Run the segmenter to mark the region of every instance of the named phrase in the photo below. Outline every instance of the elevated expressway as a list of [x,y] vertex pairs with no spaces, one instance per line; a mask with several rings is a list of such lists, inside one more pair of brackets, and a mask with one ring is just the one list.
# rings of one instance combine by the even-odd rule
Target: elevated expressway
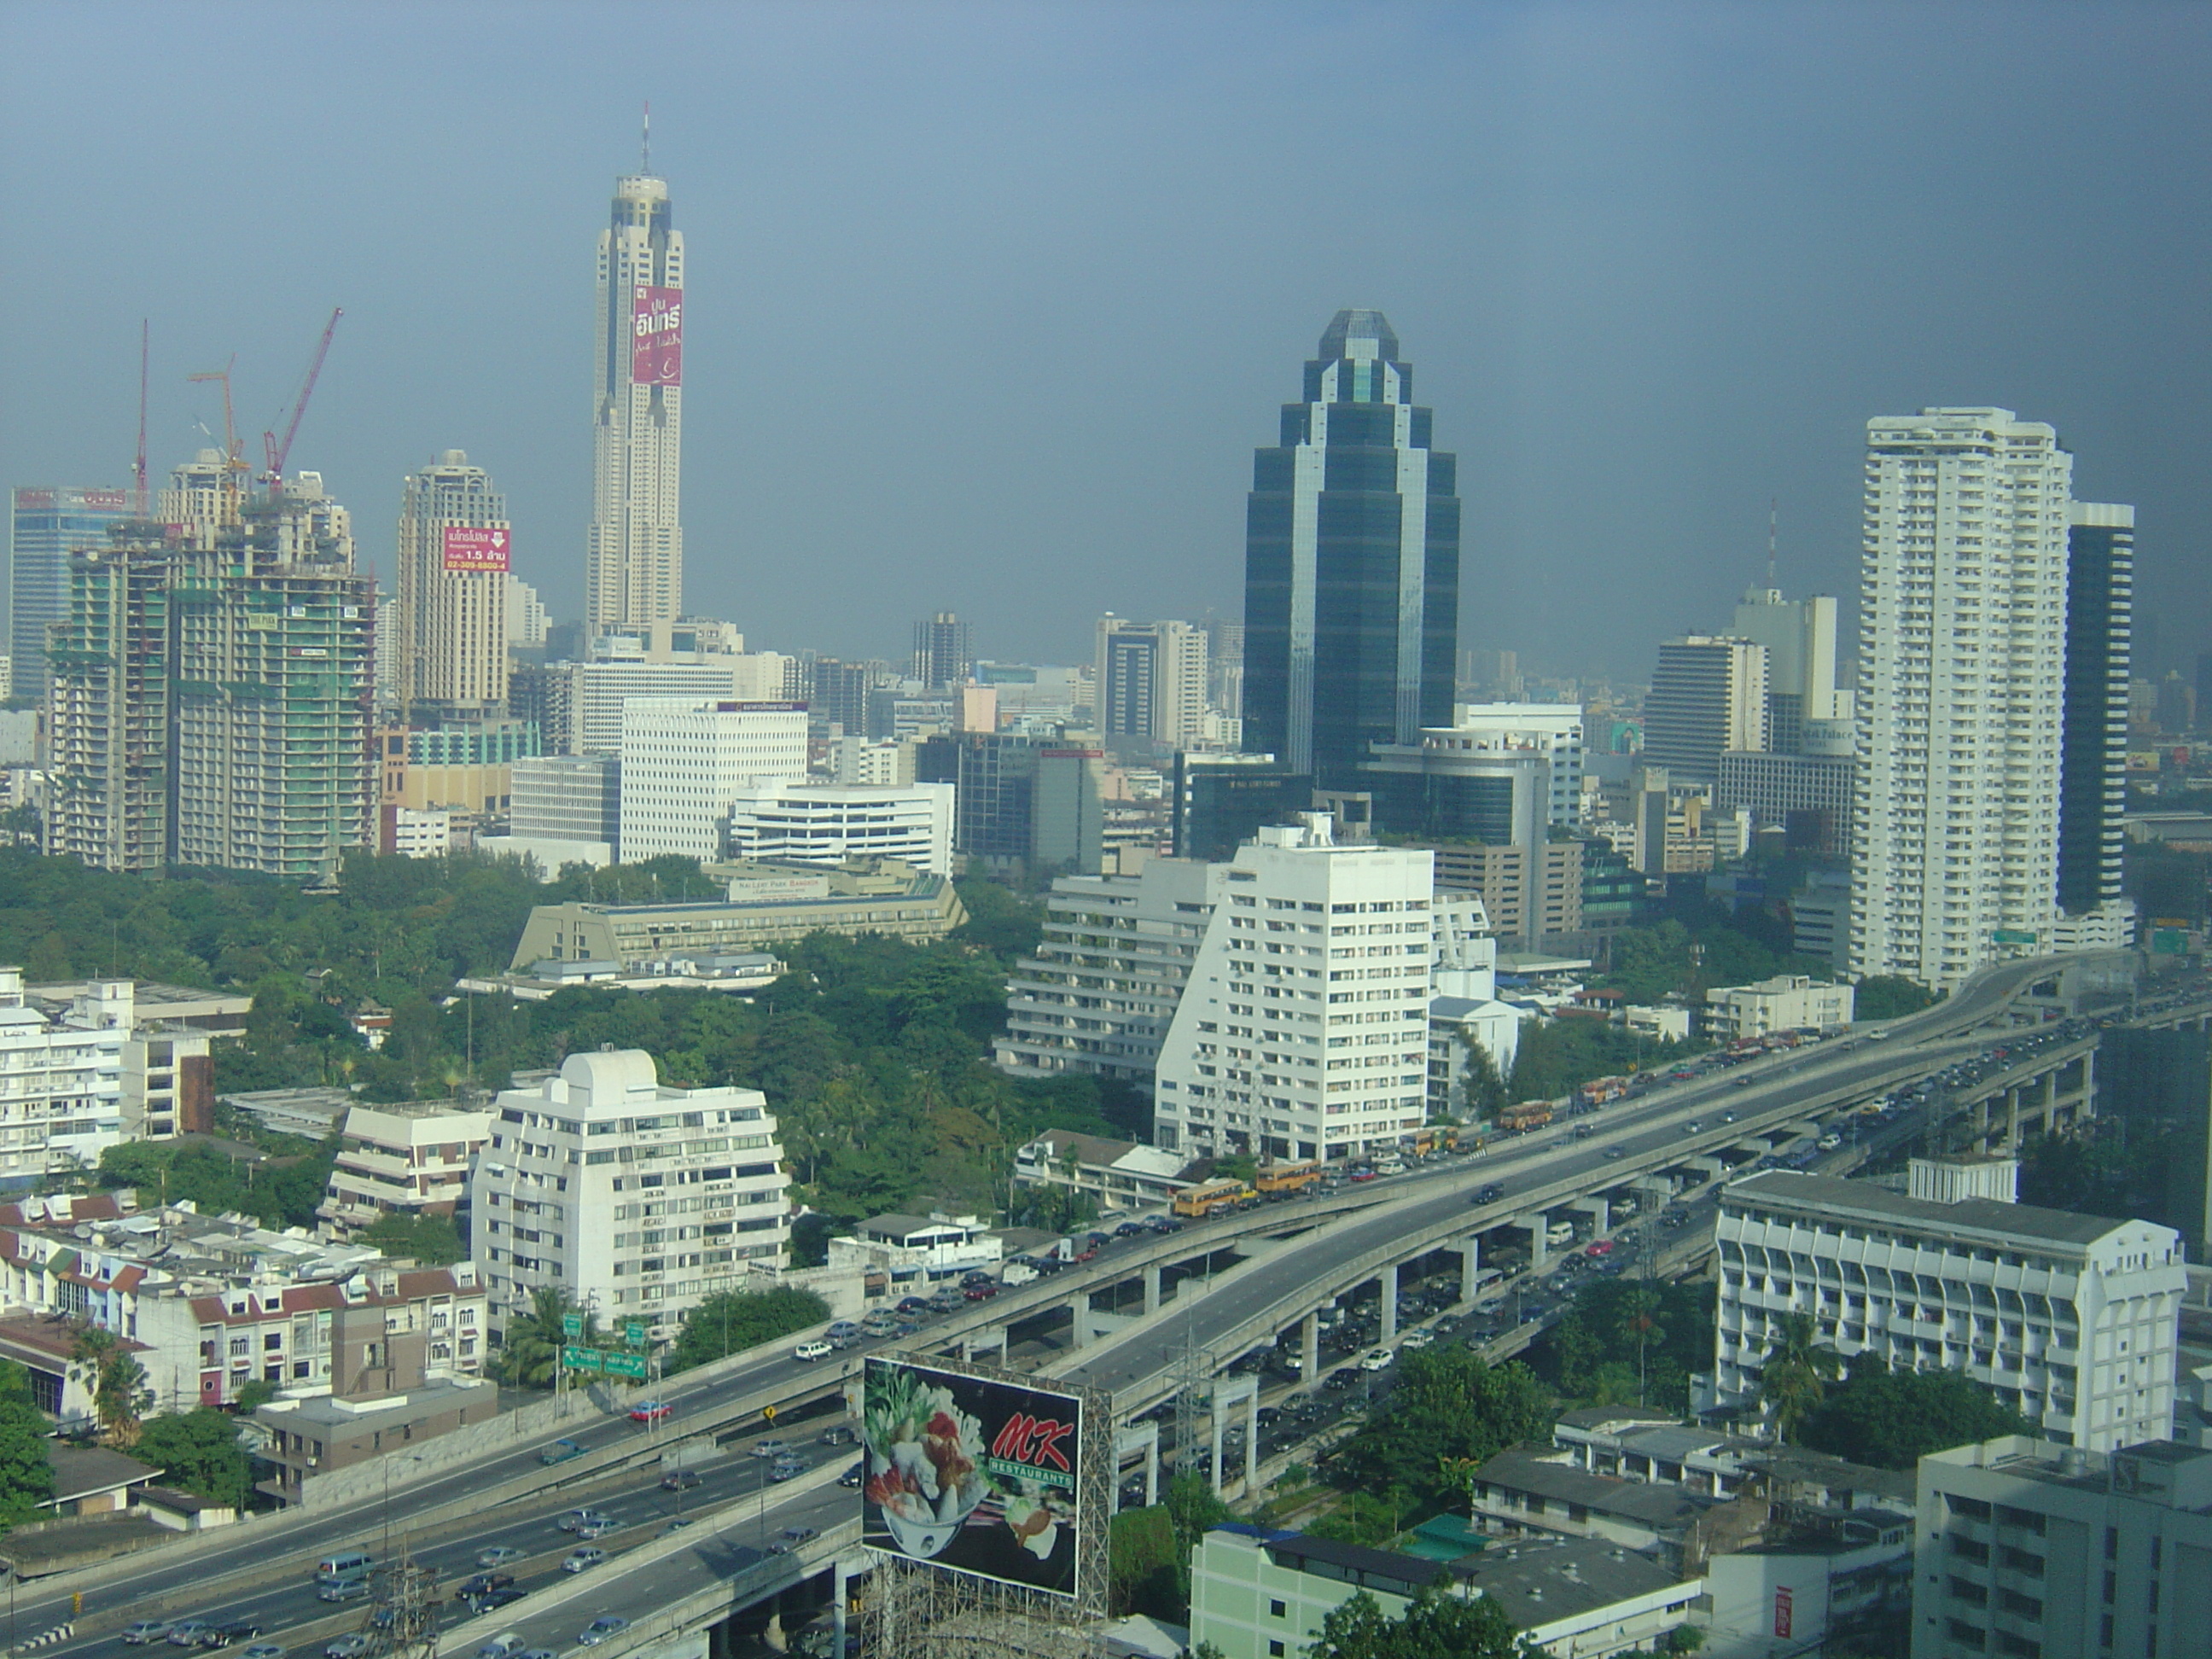
[[[591,1619],[612,1613],[634,1627],[601,1651],[604,1659],[670,1635],[669,1608],[690,1608],[678,1622],[694,1631],[824,1567],[842,1543],[854,1498],[830,1482],[853,1450],[817,1451],[818,1474],[786,1486],[765,1486],[751,1458],[702,1464],[693,1528],[668,1534],[657,1481],[675,1447],[747,1440],[768,1429],[761,1413],[842,1393],[860,1368],[858,1350],[808,1366],[779,1345],[723,1360],[660,1386],[673,1418],[649,1432],[618,1414],[627,1401],[611,1395],[532,1439],[452,1462],[435,1443],[380,1461],[383,1480],[362,1502],[259,1518],[93,1568],[13,1586],[13,1626],[20,1638],[71,1626],[41,1651],[65,1656],[112,1645],[121,1625],[140,1616],[265,1618],[269,1638],[289,1644],[358,1625],[358,1613],[313,1602],[303,1588],[319,1554],[361,1547],[385,1559],[401,1538],[434,1555],[451,1585],[488,1545],[522,1547],[542,1575],[572,1540],[551,1530],[551,1516],[566,1505],[626,1504],[635,1513],[607,1546],[634,1550],[562,1583],[562,1594],[533,1593],[496,1626],[562,1651]],[[1574,1206],[1606,1207],[1607,1192],[1717,1170],[1767,1148],[1766,1136],[1936,1071],[1987,1044],[1972,1033],[2008,1018],[2016,996],[2060,965],[2043,961],[1985,971],[1944,1004],[1891,1026],[1882,1040],[1856,1037],[1671,1086],[1599,1115],[1586,1141],[1554,1128],[1473,1160],[1114,1247],[1097,1261],[1001,1296],[931,1328],[911,1351],[985,1350],[1003,1345],[1010,1324],[1048,1328],[1073,1316],[1063,1348],[1038,1371],[1112,1389],[1119,1422],[1170,1399],[1197,1359],[1209,1371],[1298,1326],[1312,1358],[1316,1310],[1370,1278],[1382,1281],[1384,1320],[1394,1318],[1398,1268],[1437,1249],[1459,1249],[1471,1279],[1485,1233],[1532,1228],[1540,1250],[1544,1215]],[[787,1525],[814,1526],[822,1535],[781,1556],[763,1549]],[[538,1454],[562,1436],[586,1447],[585,1457],[547,1468]],[[1499,1203],[1472,1208],[1470,1192],[1493,1181],[1508,1189]],[[1231,1259],[1245,1258],[1202,1279],[1171,1275]],[[2056,1047],[2035,1056],[2031,1070],[2065,1064]],[[1101,1296],[1129,1304],[1127,1316],[1091,1308]]]

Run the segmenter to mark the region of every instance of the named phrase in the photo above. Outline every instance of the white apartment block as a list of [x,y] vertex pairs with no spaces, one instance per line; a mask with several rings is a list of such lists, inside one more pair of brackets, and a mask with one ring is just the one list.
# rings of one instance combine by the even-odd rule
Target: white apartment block
[[1899,975],[1947,988],[1993,959],[2048,952],[2055,919],[2071,463],[2051,428],[1994,408],[1963,408],[1869,421],[1864,482],[1850,973]]
[[1009,982],[1006,1031],[995,1042],[995,1062],[1015,1076],[1070,1072],[1121,1079],[1150,1091],[1161,1048],[1184,990],[1228,867],[1187,860],[1152,859],[1134,875],[1058,878],[1048,896],[1042,935],[1035,955],[1020,959]]
[[1308,814],[1298,826],[1262,828],[1226,867],[1191,976],[1159,1054],[1154,1143],[1167,1151],[1218,1155],[1249,1152],[1282,1158],[1346,1159],[1411,1135],[1425,1121],[1431,952],[1432,854],[1425,849],[1336,844],[1328,814]]
[[2027,1659],[2195,1659],[2206,1652],[2212,1627],[2212,1450],[2163,1441],[2135,1444],[2106,1455],[2061,1448],[2021,1436],[1929,1454],[1920,1461],[1911,1659],[1984,1659],[1990,1654]]
[[1204,629],[1180,620],[1138,623],[1108,613],[1097,625],[1094,679],[1097,730],[1103,735],[1145,738],[1179,749],[1201,748],[1207,741],[1208,637]]
[[64,1014],[52,1018],[26,1000],[21,969],[0,966],[0,1180],[19,1183],[96,1166],[103,1150],[121,1141],[124,1051],[133,1025],[134,986],[131,981],[93,981]]
[[1705,1023],[1706,1033],[1719,1041],[1732,1041],[1796,1029],[1830,1030],[1850,1025],[1854,1019],[1856,992],[1850,985],[1814,981],[1805,975],[1780,975],[1744,986],[1713,988],[1708,991]]
[[[1771,1170],[1732,1182],[1723,1192],[1717,1232],[1721,1283],[1713,1385],[1718,1404],[1748,1407],[1758,1400],[1758,1372],[1785,1312],[1814,1316],[1821,1338],[1846,1357],[1870,1350],[1895,1369],[1953,1370],[1985,1386],[2058,1443],[2104,1451],[2172,1433],[2179,1317],[2186,1275],[2179,1235],[2162,1226],[2036,1208],[1977,1196],[1947,1204],[1860,1182]],[[1917,1160],[1913,1176],[1924,1193],[1940,1166]]]
[[1485,702],[1456,704],[1451,732],[1494,738],[1493,747],[1531,747],[1542,750],[1549,757],[1548,823],[1569,827],[1581,821],[1583,781],[1584,735],[1582,707],[1573,703]]
[[547,743],[574,754],[620,755],[624,709],[635,699],[667,699],[768,702],[781,700],[785,658],[775,653],[694,653],[688,660],[650,660],[641,655],[602,658],[557,665],[550,690],[551,708]]
[[757,778],[804,777],[808,762],[805,705],[795,703],[641,699],[630,702],[623,711],[621,750],[619,845],[622,859],[633,863],[664,854],[680,854],[710,862],[722,855],[731,801]]
[[832,739],[830,745],[830,763],[836,783],[902,787],[914,783],[917,746],[913,742],[872,741],[860,735],[848,734]]
[[833,865],[857,856],[889,856],[937,876],[951,876],[956,786],[951,783],[911,783],[901,787],[812,782],[791,777],[761,779],[737,791],[729,800],[725,850],[731,858],[790,860]]
[[342,1236],[369,1225],[386,1213],[452,1216],[464,1198],[471,1163],[491,1135],[492,1113],[483,1110],[462,1110],[441,1102],[349,1108],[319,1215]]
[[671,1336],[684,1314],[709,1294],[735,1286],[754,1263],[779,1267],[787,1250],[790,1216],[775,1121],[758,1091],[724,1087],[689,1090],[659,1085],[652,1056],[638,1049],[571,1054],[558,1074],[535,1089],[504,1091],[498,1097],[490,1141],[479,1156],[470,1185],[476,1254],[486,1276],[495,1328],[529,1306],[533,1291],[550,1286],[605,1318],[647,1320],[656,1337]]

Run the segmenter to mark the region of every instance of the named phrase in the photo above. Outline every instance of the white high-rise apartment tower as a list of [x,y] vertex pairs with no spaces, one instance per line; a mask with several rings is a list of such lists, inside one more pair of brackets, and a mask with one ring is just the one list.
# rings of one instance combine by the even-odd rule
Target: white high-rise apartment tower
[[[504,714],[508,676],[509,536],[504,501],[484,470],[468,464],[465,452],[453,448],[405,480],[397,551],[396,687],[404,703],[469,718],[497,717]],[[484,532],[448,537],[448,530]]]
[[1298,826],[1261,828],[1223,871],[1204,936],[1158,1057],[1155,1099],[1155,1145],[1195,1156],[1249,1153],[1278,1158],[1348,1159],[1411,1135],[1425,1120],[1434,855],[1429,850],[1335,843],[1329,814],[1308,814]]
[[679,511],[684,256],[682,235],[672,229],[666,181],[644,173],[618,179],[611,226],[599,237],[594,369],[594,507],[587,548],[586,628],[590,637],[646,630],[652,623],[673,620],[682,613],[683,550]]
[[1995,408],[1941,408],[1869,422],[1864,479],[1859,698],[1850,972],[1902,975],[1933,987],[1951,986],[1990,960],[2049,951],[2055,921],[2071,462],[2051,428]]

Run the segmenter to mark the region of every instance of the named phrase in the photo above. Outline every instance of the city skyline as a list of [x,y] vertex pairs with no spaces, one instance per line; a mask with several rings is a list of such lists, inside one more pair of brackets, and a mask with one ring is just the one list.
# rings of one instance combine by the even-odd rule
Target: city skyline
[[[1421,343],[1425,394],[1449,415],[1438,444],[1463,454],[1496,568],[1463,608],[1463,640],[1572,672],[1618,670],[1757,577],[1769,498],[1779,497],[1784,586],[1849,592],[1856,507],[1834,460],[1875,410],[1986,402],[2042,410],[2097,467],[2083,490],[2142,507],[2146,611],[2186,615],[2212,576],[2158,550],[2202,545],[2212,516],[2185,489],[2203,327],[2176,275],[2203,264],[2183,182],[2202,172],[2203,113],[2175,102],[2207,49],[2175,9],[2115,7],[2022,39],[1971,7],[1899,22],[1917,52],[1874,52],[1869,26],[1781,8],[1793,23],[1737,21],[1685,58],[1657,24],[1629,28],[1618,58],[1536,12],[1474,9],[1453,19],[1384,9],[1361,26],[1414,67],[1409,107],[1447,77],[1495,116],[1407,114],[1394,136],[1407,164],[1358,239],[1311,236],[1312,191],[1349,192],[1370,161],[1299,137],[1263,158],[1242,134],[1285,131],[1281,100],[1348,42],[1312,15],[1237,36],[1261,57],[1206,99],[1148,69],[1156,124],[1073,56],[1079,44],[1133,66],[1150,36],[1140,21],[991,34],[959,10],[859,40],[849,14],[699,21],[693,50],[655,69],[656,167],[677,179],[688,234],[706,240],[690,408],[694,566],[687,608],[730,617],[760,641],[854,658],[897,654],[902,619],[945,607],[975,617],[981,654],[1080,662],[1097,614],[1235,615],[1243,457],[1283,359],[1337,306],[1376,304]],[[357,22],[343,75],[329,70],[326,33],[293,19],[226,46],[283,105],[195,114],[232,153],[283,153],[349,212],[327,216],[314,246],[240,271],[215,227],[180,217],[192,162],[127,145],[204,41],[148,27],[102,46],[112,70],[61,104],[32,76],[15,83],[17,193],[66,161],[85,198],[84,241],[65,273],[1,231],[26,303],[0,347],[0,369],[36,425],[0,412],[0,465],[11,483],[105,483],[128,476],[138,319],[153,318],[153,471],[188,457],[222,418],[216,389],[183,382],[236,352],[240,425],[253,432],[287,401],[331,302],[349,309],[295,453],[360,513],[364,558],[390,581],[397,479],[442,447],[462,447],[501,479],[515,514],[520,568],[562,617],[579,617],[590,485],[576,249],[634,147],[636,101],[603,72],[613,37],[571,18],[498,83],[425,72],[404,7]],[[377,125],[402,69],[409,96],[440,96],[436,118],[380,143],[333,149],[304,88]],[[83,24],[19,9],[4,24],[15,64],[83,59]],[[928,118],[891,64],[958,64],[952,85],[1002,89],[945,123]],[[1188,374],[1164,402],[1129,369],[1165,316]],[[1905,62],[1970,61],[1986,45],[2021,72],[1954,76],[1937,113]],[[709,100],[702,76],[771,45],[787,82]],[[1577,428],[1591,409],[1639,434],[1591,472]],[[391,250],[427,241],[454,251],[436,284],[416,281]],[[1691,94],[1712,106],[1713,131],[1685,133],[1655,112]],[[2069,135],[2056,155],[1995,137],[2042,121]],[[122,256],[121,226],[172,247],[158,270]],[[1880,279],[1905,247],[1924,280],[1907,300]],[[842,70],[857,55],[886,91],[864,109]],[[67,313],[65,373],[51,331],[23,319]],[[2155,641],[2151,667],[2177,665],[2196,641]],[[1780,76],[1794,95],[1768,106],[1753,69]],[[881,592],[889,616],[854,615],[852,591]],[[894,159],[878,139],[888,117],[908,137]],[[1988,290],[1972,274],[1998,265],[2015,279]],[[1191,21],[1200,46],[1236,18]],[[441,167],[467,187],[421,192]],[[838,141],[807,143],[826,111]]]

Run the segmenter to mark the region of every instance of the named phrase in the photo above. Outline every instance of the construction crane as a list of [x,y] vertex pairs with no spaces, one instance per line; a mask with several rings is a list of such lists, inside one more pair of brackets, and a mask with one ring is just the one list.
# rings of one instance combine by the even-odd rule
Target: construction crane
[[327,354],[338,319],[343,315],[342,308],[334,308],[321,336],[309,368],[291,410],[280,442],[273,431],[264,432],[264,438],[269,491],[272,498],[281,494],[284,465]]
[[222,370],[196,373],[186,377],[192,382],[220,382],[223,389],[224,416],[224,450],[223,520],[234,525],[239,516],[240,488],[237,476],[249,471],[235,429],[232,390],[232,371],[235,362],[234,354]]

